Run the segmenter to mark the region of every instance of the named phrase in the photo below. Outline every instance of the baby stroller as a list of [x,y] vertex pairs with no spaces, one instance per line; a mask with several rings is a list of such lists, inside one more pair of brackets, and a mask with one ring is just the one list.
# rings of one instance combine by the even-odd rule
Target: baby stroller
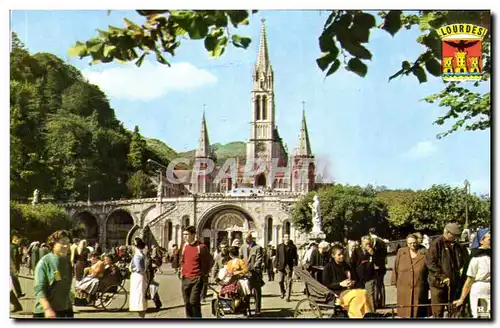
[[[246,277],[236,281],[226,278],[217,283],[208,284],[208,287],[213,291],[216,296],[211,303],[211,312],[217,319],[227,315],[242,314],[247,317],[252,315],[251,309],[252,303],[255,304],[252,300],[252,295],[255,295],[249,287],[248,279]],[[216,289],[216,285],[221,288]],[[253,310],[255,314],[255,306]]]

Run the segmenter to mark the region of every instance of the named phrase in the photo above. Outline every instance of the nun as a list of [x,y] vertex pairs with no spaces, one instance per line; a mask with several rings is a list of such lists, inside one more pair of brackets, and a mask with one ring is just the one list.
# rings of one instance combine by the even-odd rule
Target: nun
[[135,248],[133,257],[129,267],[131,272],[130,281],[129,311],[133,312],[137,312],[140,318],[144,318],[146,313],[147,307],[146,291],[147,289],[147,277],[145,256],[143,252],[145,245],[144,241],[140,238],[136,237],[134,243]]

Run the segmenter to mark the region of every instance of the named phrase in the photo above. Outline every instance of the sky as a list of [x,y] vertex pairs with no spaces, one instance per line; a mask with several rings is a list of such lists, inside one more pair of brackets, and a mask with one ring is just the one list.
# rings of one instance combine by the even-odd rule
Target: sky
[[[433,125],[434,120],[447,111],[436,104],[428,104],[420,99],[444,89],[444,82],[429,75],[429,82],[422,84],[413,76],[388,81],[388,77],[400,69],[402,60],[412,61],[425,49],[415,41],[419,33],[418,29],[399,31],[394,38],[384,31],[372,31],[367,47],[374,57],[368,64],[368,75],[362,78],[342,68],[327,79],[314,61],[321,55],[317,40],[328,14],[320,11],[262,11],[251,17],[249,26],[232,31],[253,38],[248,50],[229,47],[221,58],[211,60],[201,41],[184,41],[174,57],[167,57],[173,65],[169,68],[157,63],[154,57],[147,58],[140,69],[131,64],[123,65],[114,63],[89,66],[90,58],[67,57],[68,49],[77,41],[84,41],[97,35],[96,29],[106,29],[108,25],[122,27],[124,16],[140,23],[143,19],[133,11],[113,11],[108,15],[106,10],[56,11],[52,10],[34,11],[14,10],[11,16],[11,27],[19,36],[31,53],[42,52],[52,53],[78,68],[90,82],[98,85],[107,95],[118,119],[131,129],[138,124],[142,135],[161,140],[179,152],[197,148],[204,104],[210,143],[227,143],[233,141],[246,141],[250,135],[252,71],[256,61],[262,18],[266,19],[268,46],[275,82],[276,123],[282,138],[290,151],[297,146],[304,100],[311,147],[319,162],[319,171],[335,182],[356,185],[384,185],[390,188],[422,189],[441,183],[462,187],[465,179],[470,181],[472,193],[490,193],[490,131],[458,132],[439,140],[435,136],[448,127]],[[486,85],[481,91],[490,90]]]

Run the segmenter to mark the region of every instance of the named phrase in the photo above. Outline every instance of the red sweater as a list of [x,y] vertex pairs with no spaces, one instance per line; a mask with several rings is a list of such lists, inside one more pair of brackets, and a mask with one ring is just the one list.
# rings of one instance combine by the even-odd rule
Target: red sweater
[[206,245],[202,244],[197,241],[191,245],[187,244],[181,248],[182,252],[181,258],[182,264],[182,276],[190,279],[199,277],[207,275],[210,269],[210,258],[211,256]]

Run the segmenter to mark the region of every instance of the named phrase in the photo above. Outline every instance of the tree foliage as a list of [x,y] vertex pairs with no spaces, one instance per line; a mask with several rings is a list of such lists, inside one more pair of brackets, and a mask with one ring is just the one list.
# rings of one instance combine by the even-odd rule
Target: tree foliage
[[[88,83],[76,68],[66,64],[58,57],[45,53],[30,54],[14,32],[11,54],[10,106],[10,137],[11,164],[10,177],[11,199],[25,202],[32,196],[35,189],[39,189],[43,199],[51,198],[60,201],[87,200],[88,185],[91,186],[91,199],[117,199],[131,196],[126,183],[137,170],[143,170],[145,174],[151,174],[143,164],[148,157],[167,165],[162,156],[149,149],[138,132],[133,134],[125,129],[122,123],[118,121],[104,93],[96,86]],[[140,164],[129,166],[129,150],[134,149],[140,146]]]
[[[426,83],[429,74],[436,77],[441,77],[441,41],[436,30],[445,25],[455,23],[474,23],[485,27],[490,30],[491,15],[489,11],[422,11],[406,14],[399,10],[381,11],[375,15],[371,12],[356,10],[335,10],[330,12],[324,24],[323,30],[318,38],[318,44],[321,54],[316,61],[318,66],[327,77],[337,72],[343,62],[344,68],[362,77],[367,75],[372,54],[368,47],[371,32],[376,29],[381,29],[394,36],[403,28],[408,30],[417,25],[421,33],[415,41],[425,47],[424,51],[413,59],[404,60],[401,65],[401,69],[391,75],[388,81],[401,76],[415,76],[420,83]],[[223,54],[227,46],[231,44],[236,47],[247,48],[251,42],[250,38],[232,34],[230,29],[249,24],[249,16],[257,11],[189,10],[185,11],[163,10],[137,10],[139,14],[147,19],[141,26],[125,18],[123,28],[111,26],[106,31],[98,30],[98,36],[83,42],[77,42],[69,51],[69,55],[92,58],[92,63],[108,63],[114,60],[121,62],[134,61],[139,67],[147,54],[155,54],[158,62],[169,65],[163,54],[175,55],[175,50],[179,48],[183,39],[203,40],[206,49],[211,57],[218,57]],[[489,92],[482,94],[467,87],[458,87],[457,83],[451,82],[439,93],[425,98],[425,102],[432,103],[440,99],[439,106],[448,108],[447,112],[433,123],[441,126],[448,122],[455,122],[450,129],[438,135],[438,139],[460,129],[468,131],[488,129],[491,125],[490,114],[490,97]],[[490,35],[489,32],[483,41],[484,75],[482,81],[473,85],[488,84],[491,72]]]
[[[383,203],[377,199],[375,190],[370,186],[364,188],[357,186],[345,186],[337,184],[333,186],[320,189],[317,193],[320,200],[321,212],[323,223],[323,229],[327,236],[327,240],[332,241],[337,240],[343,242],[344,238],[357,239],[368,233],[369,228],[376,227],[378,232],[381,236],[388,236],[389,230],[389,225],[387,220],[386,209]],[[294,207],[292,216],[294,221],[298,228],[304,231],[309,231],[312,227],[311,209],[308,204],[312,203],[313,193],[310,193],[300,200]]]
[[[428,189],[416,191],[410,190],[390,190],[383,188],[335,185],[317,190],[320,200],[323,225],[328,240],[358,239],[368,233],[369,228],[375,227],[378,235],[386,238],[395,239],[403,238],[410,233],[417,231],[429,234],[435,234],[440,233],[446,224],[453,221],[465,224],[465,207],[467,203],[469,227],[486,227],[491,225],[491,202],[489,196],[467,195],[464,189],[451,187],[447,185],[435,185]],[[309,232],[312,227],[311,209],[309,205],[313,200],[313,196],[316,192],[311,192],[299,200],[294,207],[292,213],[293,219],[299,230]]]
[[40,204],[35,207],[31,205],[21,204],[14,202],[10,202],[10,231],[11,235],[15,234],[24,238],[30,241],[36,241],[45,242],[50,235],[55,231],[64,229],[70,231],[72,231],[76,223],[70,220],[66,211],[52,204]]

